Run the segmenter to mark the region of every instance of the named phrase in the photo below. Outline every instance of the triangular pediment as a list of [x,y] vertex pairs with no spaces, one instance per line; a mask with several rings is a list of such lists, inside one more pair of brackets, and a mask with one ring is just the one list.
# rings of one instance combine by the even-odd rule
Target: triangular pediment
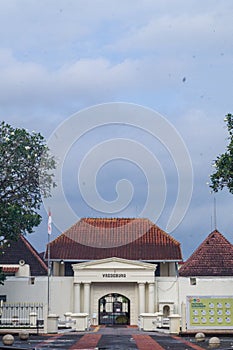
[[112,269],[129,269],[136,270],[134,269],[141,270],[155,270],[157,265],[155,264],[145,263],[143,262],[124,259],[119,258],[115,257],[111,257],[111,258],[102,259],[93,261],[75,264],[72,265],[74,270],[75,271],[79,270],[100,269],[102,270],[107,269],[105,270]]

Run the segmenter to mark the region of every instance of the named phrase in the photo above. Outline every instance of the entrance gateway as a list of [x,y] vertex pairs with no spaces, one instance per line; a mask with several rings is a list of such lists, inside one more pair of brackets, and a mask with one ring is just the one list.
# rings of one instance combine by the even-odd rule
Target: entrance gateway
[[154,283],[156,264],[152,264],[112,257],[110,258],[77,264],[73,264],[74,276],[73,303],[73,313],[87,313],[91,319],[92,324],[121,325],[136,325],[138,322],[138,316],[142,313],[148,312],[153,313],[155,309],[155,290]]
[[99,325],[126,325],[130,324],[130,300],[126,297],[122,295],[115,293],[111,293],[99,299]]

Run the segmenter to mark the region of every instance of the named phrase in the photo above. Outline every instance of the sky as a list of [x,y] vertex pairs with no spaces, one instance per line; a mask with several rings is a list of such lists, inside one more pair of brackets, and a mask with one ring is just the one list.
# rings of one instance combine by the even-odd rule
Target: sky
[[[227,113],[233,113],[232,99],[233,63],[233,2],[229,0],[218,1],[166,0],[109,0],[44,0],[38,1],[30,0],[0,0],[0,118],[12,125],[41,133],[53,148],[54,135],[68,126],[65,132],[68,140],[74,126],[74,139],[68,146],[62,165],[62,176],[59,196],[46,201],[46,206],[41,208],[42,223],[28,239],[39,252],[44,250],[48,239],[46,210],[51,207],[53,218],[53,230],[50,239],[54,239],[64,229],[55,223],[60,216],[67,228],[73,223],[65,217],[64,207],[66,202],[78,218],[85,217],[141,217],[145,203],[149,206],[148,217],[165,231],[180,189],[193,192],[181,210],[179,224],[173,226],[169,233],[181,243],[184,260],[188,257],[215,227],[233,243],[232,203],[233,197],[225,190],[213,195],[208,185],[209,176],[214,170],[213,163],[217,156],[225,151],[228,136],[224,118]],[[111,107],[113,120],[106,126],[95,106]],[[177,143],[172,144],[173,137],[179,142],[183,142],[183,150],[177,164],[175,158]],[[172,132],[171,140],[157,127],[159,121],[163,121]],[[127,122],[118,118],[117,110],[120,103]],[[130,106],[141,112],[141,120],[135,118]],[[96,127],[85,129],[88,121]],[[214,198],[216,198],[216,217],[214,213]],[[189,165],[187,153],[190,157],[192,172]],[[91,168],[86,162],[90,155]],[[150,115],[149,111],[154,111],[154,120]],[[169,141],[172,147],[168,152]]]

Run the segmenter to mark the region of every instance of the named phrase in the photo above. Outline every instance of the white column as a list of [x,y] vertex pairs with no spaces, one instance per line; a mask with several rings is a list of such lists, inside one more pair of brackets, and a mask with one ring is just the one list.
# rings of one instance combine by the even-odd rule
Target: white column
[[75,282],[74,285],[74,301],[73,310],[74,308],[73,312],[76,313],[80,313],[81,309],[80,311],[80,283]]
[[186,325],[186,304],[183,302],[182,301],[181,308],[181,328],[183,332],[185,332],[187,328]]
[[155,292],[154,283],[149,283],[148,294],[149,294],[148,297],[148,312],[150,313],[154,313],[154,308],[155,310],[154,303],[155,297],[154,290]]
[[86,283],[84,283],[84,307],[83,312],[88,314],[89,316],[90,310],[90,282]]
[[140,314],[145,312],[145,283],[143,282],[138,284],[139,290],[139,316]]

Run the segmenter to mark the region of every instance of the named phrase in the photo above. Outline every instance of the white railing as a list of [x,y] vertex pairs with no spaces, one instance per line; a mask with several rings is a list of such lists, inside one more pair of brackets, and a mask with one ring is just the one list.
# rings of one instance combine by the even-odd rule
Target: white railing
[[43,303],[15,303],[1,302],[0,309],[0,327],[2,328],[6,327],[17,328],[21,327],[40,328],[43,326]]

